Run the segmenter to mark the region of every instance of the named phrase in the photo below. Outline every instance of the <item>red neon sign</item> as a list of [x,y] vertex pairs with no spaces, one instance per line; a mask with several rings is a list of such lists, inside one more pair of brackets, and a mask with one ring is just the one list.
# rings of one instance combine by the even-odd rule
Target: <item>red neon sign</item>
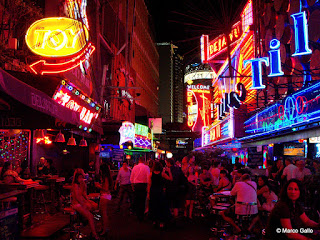
[[98,118],[101,108],[94,100],[89,98],[82,94],[80,90],[76,89],[73,85],[69,84],[62,80],[62,83],[56,91],[54,95],[53,94],[53,99],[58,103],[67,108],[75,112],[79,112],[79,117],[82,125],[81,126],[86,130],[93,124],[94,120]]
[[210,130],[210,142],[212,142],[218,140],[220,137],[221,139],[221,127],[222,126],[218,125],[216,126]]
[[30,65],[30,69],[36,74],[40,73],[41,75],[46,74],[53,74],[65,72],[73,69],[77,67],[82,63],[88,59],[88,56],[91,56],[95,49],[95,47],[91,45],[91,42],[86,49],[80,54],[76,57],[68,61],[61,63],[48,63],[44,60],[40,60]]
[[188,85],[187,96],[187,124],[192,130],[193,131],[201,131],[202,127],[205,126],[209,126],[211,123],[211,119],[210,115],[211,111],[211,98],[210,87],[211,86],[207,85],[197,84],[199,85]]
[[97,118],[99,114],[97,113],[92,112],[88,109],[86,107],[82,106],[74,100],[71,99],[71,97],[70,93],[66,92],[66,90],[65,89],[61,89],[60,91],[55,94],[55,100],[60,104],[76,112],[79,112],[80,114],[80,120],[88,124],[91,124],[93,119],[95,119]]
[[[227,49],[227,37],[224,33],[223,35],[221,35],[216,38],[209,43],[209,54],[208,58],[210,59],[213,58],[223,51]],[[241,22],[238,22],[238,23],[234,25],[231,31],[228,35],[230,44],[231,45],[239,40],[242,34],[242,29]]]

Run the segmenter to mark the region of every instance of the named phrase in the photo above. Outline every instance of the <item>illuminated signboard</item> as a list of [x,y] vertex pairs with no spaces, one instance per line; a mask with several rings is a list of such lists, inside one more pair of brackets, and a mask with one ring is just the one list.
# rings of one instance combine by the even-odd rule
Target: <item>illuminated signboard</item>
[[[252,72],[252,89],[264,89],[265,87],[262,82],[262,63],[265,63],[266,67],[270,65],[270,72],[269,77],[281,76],[285,73],[281,70],[280,51],[280,41],[276,39],[272,39],[270,42],[270,46],[269,57],[264,57],[247,60],[244,61],[244,66],[251,64]],[[295,34],[295,51],[291,56],[299,56],[313,54],[309,47],[307,17],[305,11],[290,15],[294,19],[294,24],[293,26]]]
[[98,117],[101,110],[101,106],[97,104],[94,100],[89,98],[74,86],[70,83],[63,80],[61,84],[53,95],[53,99],[58,103],[73,111],[80,113],[80,120],[82,124],[78,127],[86,131],[91,131],[91,127],[94,122]]
[[[209,54],[208,59],[212,59],[213,58],[223,51],[227,49],[227,39],[226,35],[220,35],[220,36],[216,38],[209,43]],[[241,22],[239,22],[233,26],[231,31],[228,36],[229,36],[229,41],[231,46],[239,40],[242,34],[242,29]]]
[[73,69],[77,67],[87,60],[90,55],[92,54],[95,49],[96,48],[90,44],[92,43],[89,43],[87,48],[78,55],[72,59],[61,63],[48,63],[44,60],[41,60],[34,63],[30,65],[30,69],[36,74],[40,73],[41,75],[46,74],[53,74],[62,73]]
[[25,38],[27,45],[32,52],[48,59],[38,61],[30,65],[30,69],[36,74],[55,74],[69,71],[79,66],[83,73],[86,73],[90,65],[88,61],[95,48],[89,41],[89,26],[86,12],[87,0],[66,0],[65,2],[67,17],[59,17],[45,18],[37,21],[31,25],[27,31]]
[[242,139],[244,139],[252,137],[256,137],[270,134],[276,132],[287,130],[294,131],[301,125],[311,124],[315,122],[320,121],[320,106],[318,103],[320,99],[320,84],[319,82],[311,86],[303,89],[287,97],[280,102],[273,105],[265,109],[252,117],[245,122],[245,131],[249,136]]
[[89,35],[87,27],[82,25],[79,21],[70,18],[58,17],[52,18],[45,18],[37,21],[30,26],[25,36],[27,45],[32,52],[38,55],[51,58],[54,57],[58,58],[61,57],[66,57],[75,55],[81,51],[86,46],[89,39]]
[[188,85],[187,88],[187,122],[188,126],[193,130],[191,131],[198,131],[200,132],[203,126],[209,126],[211,123],[210,113],[211,111],[211,100],[210,85],[206,85],[198,84],[196,85]]
[[195,71],[197,72],[193,72],[186,74],[185,73],[184,79],[184,83],[192,84],[192,81],[196,80],[207,79],[212,80],[214,77],[214,72],[212,71]]
[[203,147],[209,145],[225,140],[230,139],[233,137],[233,125],[230,119],[231,119],[230,116],[218,124],[214,125],[209,128],[203,127],[202,132],[202,145]]
[[86,12],[87,0],[66,0],[66,9],[69,17],[74,19],[81,20],[89,30],[89,25],[87,16]]
[[152,137],[150,132],[149,134],[149,128],[146,126],[139,124],[136,123],[134,124],[130,122],[126,121],[127,122],[123,122],[121,127],[119,130],[120,136],[120,140],[119,145],[121,145],[125,143],[126,142],[132,142],[133,146],[138,148],[151,149],[152,145]]
[[310,138],[309,139],[309,143],[320,143],[320,137],[312,137]]
[[134,145],[135,137],[135,128],[133,124],[133,123],[126,121],[122,123],[122,125],[119,130],[120,136],[120,140],[119,144],[120,146],[126,142],[131,141]]
[[149,149],[151,149],[152,142],[151,137],[152,139],[151,133],[149,133],[149,127],[147,127],[147,126],[135,123],[135,136],[134,147]]
[[225,34],[219,36],[213,40],[209,42],[209,39],[207,35],[202,35],[200,42],[201,42],[201,52],[202,62],[205,63],[214,58],[218,55],[225,51],[227,48],[227,37],[228,35],[230,46],[231,46],[238,42],[240,39],[242,35],[242,29],[241,22],[237,22],[232,28],[231,32],[226,36]]

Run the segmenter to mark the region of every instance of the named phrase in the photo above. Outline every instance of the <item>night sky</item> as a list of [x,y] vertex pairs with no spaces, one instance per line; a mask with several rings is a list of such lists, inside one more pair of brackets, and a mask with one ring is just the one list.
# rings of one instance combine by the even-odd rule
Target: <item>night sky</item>
[[200,38],[202,34],[209,34],[211,39],[224,32],[228,22],[232,25],[238,20],[243,7],[247,1],[243,0],[144,0],[153,19],[157,42],[168,42],[172,41],[175,45],[179,47],[178,53],[184,56],[185,65],[200,61]]

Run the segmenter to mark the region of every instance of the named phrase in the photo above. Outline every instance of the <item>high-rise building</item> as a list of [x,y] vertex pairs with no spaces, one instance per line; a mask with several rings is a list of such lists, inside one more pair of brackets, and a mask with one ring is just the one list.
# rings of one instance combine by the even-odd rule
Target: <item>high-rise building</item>
[[183,123],[183,77],[184,79],[183,70],[183,57],[176,52],[178,47],[170,43],[158,43],[159,59],[159,79],[160,77],[159,86],[159,99],[160,103],[159,108],[159,114],[163,120],[163,124],[172,123]]

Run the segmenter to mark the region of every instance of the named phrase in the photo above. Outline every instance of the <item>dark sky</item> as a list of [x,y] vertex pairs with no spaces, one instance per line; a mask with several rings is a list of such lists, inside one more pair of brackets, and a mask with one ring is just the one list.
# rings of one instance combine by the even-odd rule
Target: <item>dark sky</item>
[[242,8],[247,1],[243,0],[144,0],[153,19],[156,33],[156,40],[159,42],[168,42],[172,41],[175,45],[179,47],[179,53],[184,56],[185,63],[188,64],[200,61],[200,38],[202,34],[209,34],[211,39],[224,32],[228,22],[232,25],[239,19]]

